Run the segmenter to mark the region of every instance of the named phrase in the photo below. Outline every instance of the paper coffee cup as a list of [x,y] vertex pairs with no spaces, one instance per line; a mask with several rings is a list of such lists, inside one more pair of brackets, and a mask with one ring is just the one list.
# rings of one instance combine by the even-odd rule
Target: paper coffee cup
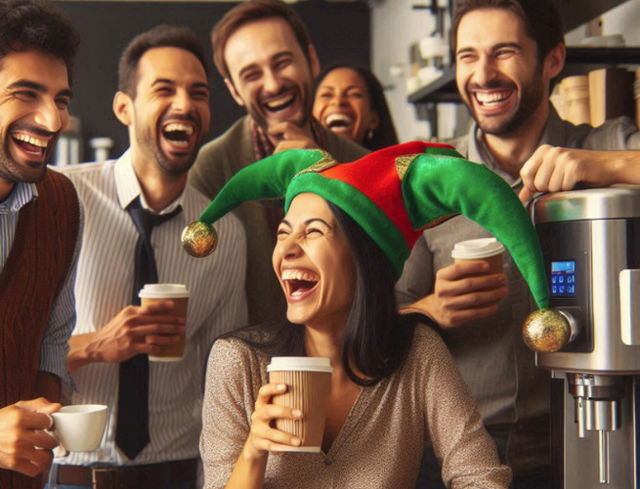
[[488,273],[501,273],[503,270],[503,254],[505,247],[494,238],[482,238],[459,242],[455,244],[451,254],[455,261],[483,260],[488,262],[490,267]]
[[[174,316],[183,317],[186,321],[189,292],[184,284],[174,284],[165,283],[161,284],[146,284],[139,293],[142,306],[152,303],[169,299],[173,300],[174,304],[173,308],[168,314]],[[183,356],[185,344],[185,336],[183,335],[178,343],[167,345],[162,347],[160,352],[155,355],[149,355],[149,361],[155,361],[168,362],[181,360]]]
[[329,358],[319,357],[272,357],[271,362],[267,367],[270,383],[287,384],[287,392],[273,397],[273,404],[301,409],[303,415],[302,419],[297,420],[289,419],[276,419],[276,428],[300,438],[302,442],[300,446],[279,445],[278,449],[282,451],[301,452],[320,452],[323,438],[327,406],[330,390],[332,369]]
[[67,451],[78,452],[84,452],[96,450],[100,445],[105,430],[108,410],[106,405],[94,404],[84,404],[82,405],[75,405],[65,406],[56,412],[51,414],[53,421],[52,433],[55,438]]

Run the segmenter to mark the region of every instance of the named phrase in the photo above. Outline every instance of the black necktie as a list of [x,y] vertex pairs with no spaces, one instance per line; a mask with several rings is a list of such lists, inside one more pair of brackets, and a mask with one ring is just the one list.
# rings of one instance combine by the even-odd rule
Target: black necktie
[[[142,354],[120,363],[119,369],[119,381],[118,408],[116,432],[116,444],[132,461],[150,441],[148,425],[148,399],[149,375],[148,356]],[[138,294],[139,290],[147,283],[157,283],[158,277],[153,249],[151,243],[151,233],[154,227],[170,219],[182,211],[180,206],[170,213],[166,214],[155,214],[141,207],[139,198],[131,203],[127,209],[139,234],[135,249],[134,278],[132,304],[139,305],[140,301]]]

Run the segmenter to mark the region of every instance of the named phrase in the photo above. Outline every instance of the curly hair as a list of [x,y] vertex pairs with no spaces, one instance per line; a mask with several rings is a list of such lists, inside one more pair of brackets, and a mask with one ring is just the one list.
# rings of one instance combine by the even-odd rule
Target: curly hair
[[0,60],[11,53],[33,50],[56,57],[64,61],[70,78],[72,63],[80,42],[79,34],[62,12],[51,3],[44,0],[2,0],[0,4]]
[[137,69],[139,61],[148,50],[160,47],[174,47],[186,50],[191,53],[200,61],[207,76],[208,70],[205,59],[204,49],[200,40],[190,28],[182,26],[175,26],[163,24],[155,26],[151,29],[136,36],[127,46],[120,57],[118,71],[118,89],[135,99],[137,80]]

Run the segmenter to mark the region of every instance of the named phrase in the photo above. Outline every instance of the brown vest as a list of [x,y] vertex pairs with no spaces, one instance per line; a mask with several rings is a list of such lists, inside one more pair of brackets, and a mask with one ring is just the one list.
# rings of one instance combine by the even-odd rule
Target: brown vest
[[[37,184],[38,197],[20,209],[13,245],[0,276],[0,408],[12,404],[19,400],[31,399],[36,395],[35,386],[40,360],[40,348],[55,300],[67,276],[72,263],[79,227],[79,205],[77,195],[71,182],[64,176],[53,171],[47,171],[45,180]],[[0,470],[0,489],[14,489],[36,487],[36,480],[10,471]]]

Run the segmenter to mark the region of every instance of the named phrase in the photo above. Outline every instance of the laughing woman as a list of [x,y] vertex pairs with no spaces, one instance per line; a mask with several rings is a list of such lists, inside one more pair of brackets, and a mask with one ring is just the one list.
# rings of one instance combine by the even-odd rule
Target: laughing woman
[[[478,182],[475,165],[459,158],[451,149],[430,147],[420,143],[407,143],[371,154],[355,162],[336,166],[318,151],[293,150],[262,160],[231,180],[200,218],[209,224],[246,199],[285,197],[286,214],[278,228],[272,263],[288,303],[287,318],[279,324],[245,328],[216,341],[210,354],[204,403],[201,447],[206,489],[221,488],[411,488],[415,486],[425,441],[430,440],[440,461],[443,481],[450,488],[508,488],[511,470],[499,462],[494,445],[483,426],[476,407],[447,350],[434,328],[409,316],[398,316],[394,299],[394,283],[420,230],[412,230],[408,219],[422,227],[440,218],[453,212],[451,205],[419,198],[408,205],[411,181],[402,187],[390,177],[397,171],[398,158],[406,162],[405,180],[419,172],[437,187],[447,176],[431,172],[432,161],[454,162],[453,172],[460,172],[459,164],[473,165],[473,181]],[[272,356],[299,355],[329,357],[334,370],[321,453],[277,453],[274,444],[298,446],[301,440],[274,427],[275,419],[305,417],[304,411],[273,405],[273,397],[286,391],[286,386],[268,383],[266,367]],[[374,189],[367,179],[370,174],[378,175],[379,186]],[[524,210],[523,234],[533,232]],[[510,188],[499,188],[500,192],[507,193],[520,205]],[[486,199],[486,191],[469,198]]]
[[373,73],[367,68],[349,65],[334,65],[322,71],[316,79],[313,110],[314,117],[326,128],[341,136],[352,140],[372,151],[397,144],[398,139],[382,85]]

